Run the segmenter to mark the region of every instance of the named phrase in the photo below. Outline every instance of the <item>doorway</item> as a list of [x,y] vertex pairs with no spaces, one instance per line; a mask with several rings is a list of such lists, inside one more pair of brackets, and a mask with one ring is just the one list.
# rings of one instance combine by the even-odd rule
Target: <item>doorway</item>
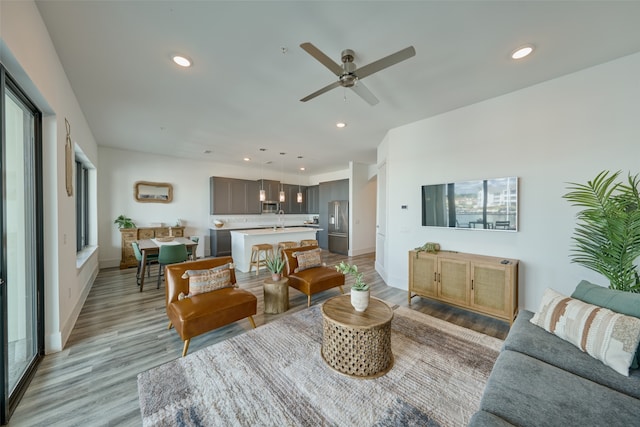
[[35,372],[37,364],[44,354],[43,302],[42,173],[41,146],[41,113],[0,65],[0,98],[1,142],[0,161],[1,165],[0,186],[3,196],[0,205],[0,225],[2,240],[0,247],[0,341],[2,345],[0,421],[5,424],[18,403]]

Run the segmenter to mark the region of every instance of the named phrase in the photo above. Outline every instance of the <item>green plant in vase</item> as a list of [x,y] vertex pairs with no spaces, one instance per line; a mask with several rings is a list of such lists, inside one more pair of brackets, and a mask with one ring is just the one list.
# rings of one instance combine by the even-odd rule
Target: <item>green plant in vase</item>
[[365,311],[369,304],[370,292],[369,285],[365,283],[363,273],[359,272],[357,265],[352,265],[342,261],[341,263],[335,266],[337,271],[343,274],[353,276],[355,280],[351,287],[351,303],[355,310],[359,312]]
[[640,177],[628,175],[627,183],[615,182],[621,171],[612,174],[608,171],[602,171],[592,180],[585,184],[569,183],[570,192],[562,196],[576,206],[583,208],[577,215],[577,223],[573,238],[575,244],[572,250],[571,260],[603,275],[609,280],[611,289],[633,292],[640,292],[640,280],[635,262],[640,255],[640,199],[639,191]]
[[279,255],[275,256],[267,256],[265,263],[267,269],[271,272],[273,281],[277,281],[280,280],[282,275],[282,271],[284,267],[285,263],[284,259]]
[[127,217],[124,215],[120,215],[115,219],[114,224],[117,224],[119,229],[124,228],[126,229],[131,228],[136,228],[136,224],[130,219],[132,218]]

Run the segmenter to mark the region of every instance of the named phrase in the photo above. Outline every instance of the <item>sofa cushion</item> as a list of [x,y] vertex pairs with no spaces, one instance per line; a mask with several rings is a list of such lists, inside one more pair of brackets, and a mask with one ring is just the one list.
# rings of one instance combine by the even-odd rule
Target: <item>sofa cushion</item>
[[507,350],[503,350],[497,359],[486,386],[480,405],[481,409],[491,413],[514,425],[523,426],[581,426],[614,425],[626,426],[637,425],[640,414],[640,402],[632,397],[618,392],[523,354]]
[[293,271],[295,273],[311,268],[322,266],[321,253],[321,248],[316,248],[316,249],[294,252],[293,255],[297,260],[297,267]]
[[[640,293],[633,293],[610,289],[605,287],[593,284],[583,279],[577,286],[571,297],[579,299],[587,303],[603,307],[623,314],[640,318]],[[640,355],[640,345],[633,360],[631,367],[635,369],[639,367]]]
[[628,378],[613,372],[611,368],[581,351],[576,347],[530,322],[534,313],[521,309],[503,345],[503,349],[519,352],[540,360],[572,373],[601,384],[618,391],[640,399],[640,370],[632,370]]
[[539,310],[532,318],[531,322],[567,341],[611,367],[618,373],[627,376],[640,339],[640,319],[620,314],[607,309],[567,297],[551,289],[547,289],[543,295]]
[[234,287],[234,285],[231,281],[231,272],[228,264],[205,270],[186,270],[182,277],[183,278],[189,278],[189,297],[191,297],[202,293],[209,292],[219,289],[230,287]]

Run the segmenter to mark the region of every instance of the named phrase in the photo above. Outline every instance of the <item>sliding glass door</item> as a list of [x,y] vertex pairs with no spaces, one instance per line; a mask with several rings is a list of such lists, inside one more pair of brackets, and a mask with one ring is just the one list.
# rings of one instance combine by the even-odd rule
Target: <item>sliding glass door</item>
[[36,365],[43,353],[42,297],[43,293],[42,256],[42,224],[40,114],[0,66],[0,101],[2,148],[0,152],[1,171],[0,182],[3,197],[0,206],[0,224],[2,240],[0,247],[0,300],[2,311],[0,318],[0,330],[2,349],[2,381],[1,422],[6,423],[34,373]]

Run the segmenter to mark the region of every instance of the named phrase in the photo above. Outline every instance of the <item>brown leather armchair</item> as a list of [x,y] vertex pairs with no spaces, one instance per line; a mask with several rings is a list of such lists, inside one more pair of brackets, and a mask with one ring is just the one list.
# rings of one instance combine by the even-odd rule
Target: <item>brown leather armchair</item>
[[[253,328],[257,327],[252,317],[257,311],[257,298],[253,293],[237,288],[225,288],[199,294],[179,301],[179,293],[189,294],[189,278],[183,280],[182,276],[186,270],[200,270],[207,269],[234,262],[231,257],[206,258],[205,259],[177,264],[168,265],[165,270],[166,278],[166,309],[169,320],[169,330],[173,325],[184,342],[182,357],[186,356],[191,338],[217,328],[247,317]],[[235,270],[231,269],[231,282],[236,284]]]
[[282,251],[286,259],[286,265],[284,271],[284,275],[289,278],[289,286],[297,289],[307,295],[307,306],[311,306],[311,295],[337,286],[344,295],[343,286],[345,282],[345,276],[334,268],[328,267],[324,265],[310,268],[295,273],[295,270],[298,266],[298,259],[292,255],[296,252],[300,252],[317,249],[317,245],[285,249]]

